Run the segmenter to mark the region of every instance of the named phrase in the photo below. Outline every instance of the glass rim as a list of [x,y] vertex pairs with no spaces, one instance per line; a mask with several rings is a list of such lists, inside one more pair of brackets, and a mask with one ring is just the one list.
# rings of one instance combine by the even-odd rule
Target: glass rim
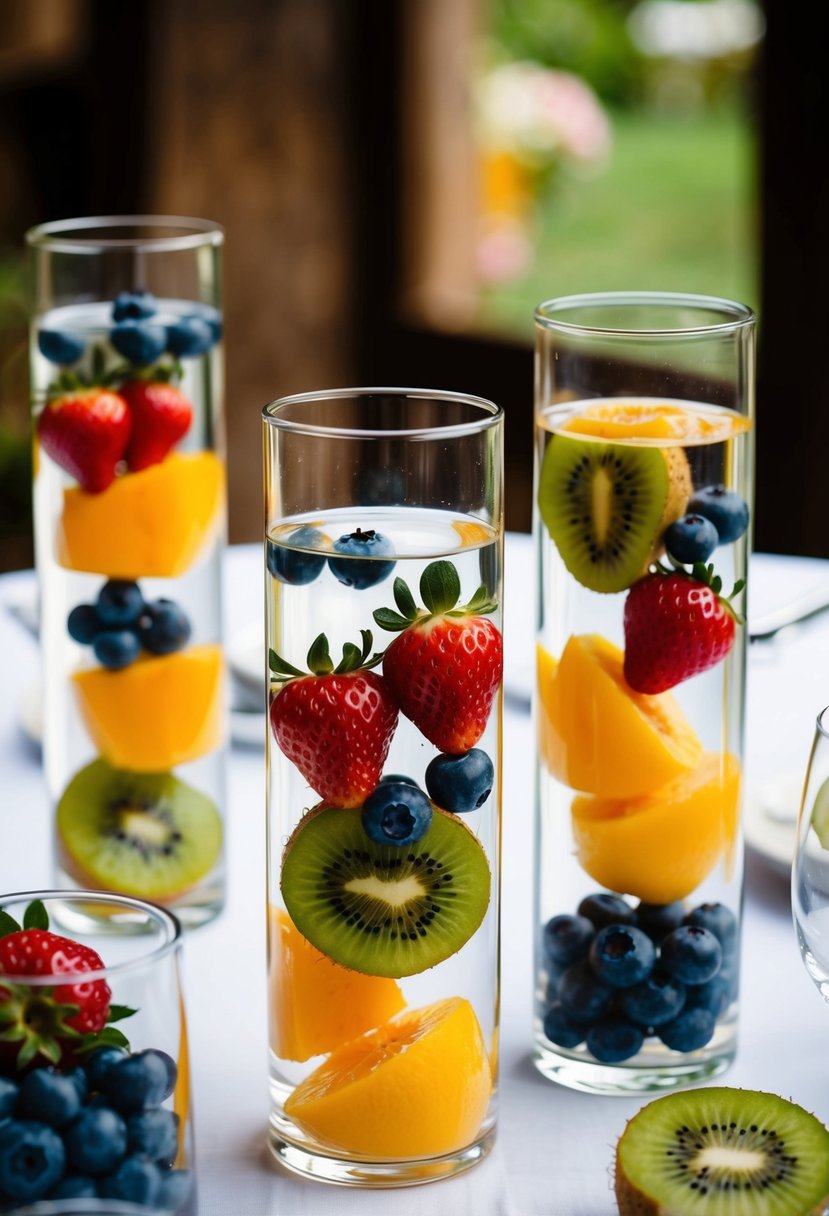
[[818,713],[816,720],[816,726],[818,731],[824,738],[829,739],[829,705]]
[[[0,909],[4,910],[9,903],[30,903],[37,900],[122,905],[126,910],[142,912],[166,929],[167,936],[165,940],[141,956],[108,965],[98,969],[76,973],[70,972],[35,976],[0,971],[0,988],[6,983],[24,984],[30,987],[49,987],[69,985],[82,979],[85,984],[126,974],[159,961],[180,948],[183,937],[181,922],[171,911],[157,904],[119,893],[94,890],[54,890],[10,892],[0,896]],[[68,937],[68,933],[49,929],[59,936]],[[117,935],[102,933],[103,938]],[[128,934],[138,940],[141,935]]]
[[[113,215],[84,217],[47,222],[30,228],[25,234],[25,242],[30,248],[57,253],[94,254],[110,251],[136,249],[145,252],[171,252],[188,250],[210,245],[217,247],[224,243],[224,230],[219,224],[205,219],[167,215]],[[96,230],[139,228],[157,229],[157,233],[144,236],[120,236],[83,235]]]
[[[498,425],[504,417],[503,408],[489,399],[457,391],[401,387],[371,386],[312,391],[274,399],[263,408],[262,416],[265,423],[278,429],[311,436],[363,439],[448,438],[478,433]],[[279,416],[279,412],[290,407],[319,401],[382,396],[400,399],[427,400],[466,404],[480,411],[480,415],[467,421],[396,429],[312,424]]]
[[[538,328],[576,336],[594,335],[607,337],[652,338],[673,338],[701,336],[729,332],[754,326],[757,314],[748,305],[722,297],[700,294],[647,291],[635,292],[620,291],[577,294],[551,298],[537,305],[534,311],[534,320]],[[696,325],[630,328],[621,326],[580,323],[576,320],[559,318],[552,314],[560,311],[602,306],[615,306],[681,308],[720,313],[724,319]]]

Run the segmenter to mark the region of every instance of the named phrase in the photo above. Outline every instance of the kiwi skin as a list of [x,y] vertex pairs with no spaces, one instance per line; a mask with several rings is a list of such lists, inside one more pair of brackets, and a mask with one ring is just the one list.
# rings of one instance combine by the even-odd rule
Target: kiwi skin
[[[342,809],[320,804],[304,815],[288,841],[283,855],[281,889],[287,911],[299,932],[334,963],[363,974],[399,978],[429,969],[457,952],[481,926],[490,900],[491,875],[486,855],[478,839],[458,817],[435,807],[428,832],[412,846],[379,845],[365,834],[358,809]],[[407,887],[406,902],[393,907],[383,895],[399,893]],[[347,883],[361,883],[360,891]]]
[[[670,1094],[650,1102],[629,1121],[617,1145],[615,1165],[615,1190],[620,1216],[762,1216],[822,1216],[829,1200],[829,1132],[815,1116],[777,1095],[726,1087],[708,1087]],[[739,1170],[739,1185],[717,1185],[729,1181],[722,1165],[710,1164],[707,1178],[693,1164],[708,1143],[763,1152],[769,1164],[752,1180],[745,1169]]]

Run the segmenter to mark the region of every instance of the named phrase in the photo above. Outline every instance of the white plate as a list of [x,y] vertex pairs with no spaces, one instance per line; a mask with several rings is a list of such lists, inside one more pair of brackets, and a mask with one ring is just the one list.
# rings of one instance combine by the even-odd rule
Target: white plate
[[789,878],[794,851],[797,816],[802,790],[802,774],[790,773],[750,786],[747,791],[743,815],[743,825],[746,844],[779,874]]

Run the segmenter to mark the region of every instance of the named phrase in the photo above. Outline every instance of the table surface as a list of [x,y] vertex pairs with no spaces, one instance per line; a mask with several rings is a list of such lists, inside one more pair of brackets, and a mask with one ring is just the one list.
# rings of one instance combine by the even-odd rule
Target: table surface
[[[228,903],[222,917],[186,936],[184,969],[191,1044],[201,1216],[320,1216],[327,1213],[408,1216],[438,1212],[445,1216],[609,1216],[615,1212],[611,1166],[616,1139],[645,1098],[591,1096],[567,1090],[540,1078],[530,1061],[532,1002],[532,730],[529,712],[508,695],[504,723],[503,890],[503,982],[500,1119],[496,1147],[484,1163],[456,1179],[406,1190],[371,1192],[335,1188],[294,1178],[272,1165],[264,1145],[268,1107],[265,985],[264,762],[260,748],[233,747],[230,766]],[[771,1091],[792,1098],[829,1123],[829,1015],[800,962],[792,927],[787,880],[760,856],[748,850],[739,1049],[736,1062],[718,1083]],[[746,771],[748,785],[805,770],[815,715],[829,698],[829,613],[750,649]],[[20,707],[38,676],[38,644],[8,612],[0,611],[3,695],[0,699],[0,764],[3,849],[0,853],[0,892],[32,889],[51,885],[50,814],[37,750],[20,728]],[[517,683],[531,666],[532,638],[531,565],[529,537],[509,536],[506,559],[506,684]],[[829,582],[829,564],[807,559],[759,557],[752,558],[751,609],[776,607],[798,592]],[[260,601],[261,551],[256,545],[230,548],[225,566],[227,637],[248,626]],[[0,577],[0,604],[12,604],[33,590],[31,571]]]

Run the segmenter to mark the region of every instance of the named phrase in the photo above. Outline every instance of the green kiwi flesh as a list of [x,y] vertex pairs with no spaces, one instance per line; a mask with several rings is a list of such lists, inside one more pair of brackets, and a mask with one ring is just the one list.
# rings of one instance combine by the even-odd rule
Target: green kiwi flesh
[[829,779],[821,785],[816,795],[811,817],[811,825],[814,830],[823,849],[829,849]]
[[68,873],[82,884],[157,900],[167,900],[191,888],[208,874],[219,859],[222,843],[222,821],[213,801],[170,773],[148,774],[116,769],[100,758],[80,770],[69,782],[57,806],[56,823],[60,860]]
[[457,952],[481,925],[490,899],[491,876],[486,856],[478,840],[458,818],[435,808],[428,832],[414,845],[401,847],[373,843],[362,827],[360,811],[326,807],[314,809],[303,818],[287,844],[282,865],[281,891],[288,913],[301,934],[329,958],[347,968],[370,975],[397,978],[425,971]]
[[829,1132],[818,1119],[799,1106],[776,1095],[727,1087],[710,1087],[670,1094],[652,1101],[630,1120],[617,1146],[615,1190],[621,1216],[815,1216],[823,1212],[829,1193]]
[[585,588],[608,594],[624,590],[644,573],[658,532],[664,527],[663,514],[669,496],[670,478],[665,457],[659,448],[602,442],[556,434],[548,444],[541,467],[538,495],[539,513],[568,570]]

